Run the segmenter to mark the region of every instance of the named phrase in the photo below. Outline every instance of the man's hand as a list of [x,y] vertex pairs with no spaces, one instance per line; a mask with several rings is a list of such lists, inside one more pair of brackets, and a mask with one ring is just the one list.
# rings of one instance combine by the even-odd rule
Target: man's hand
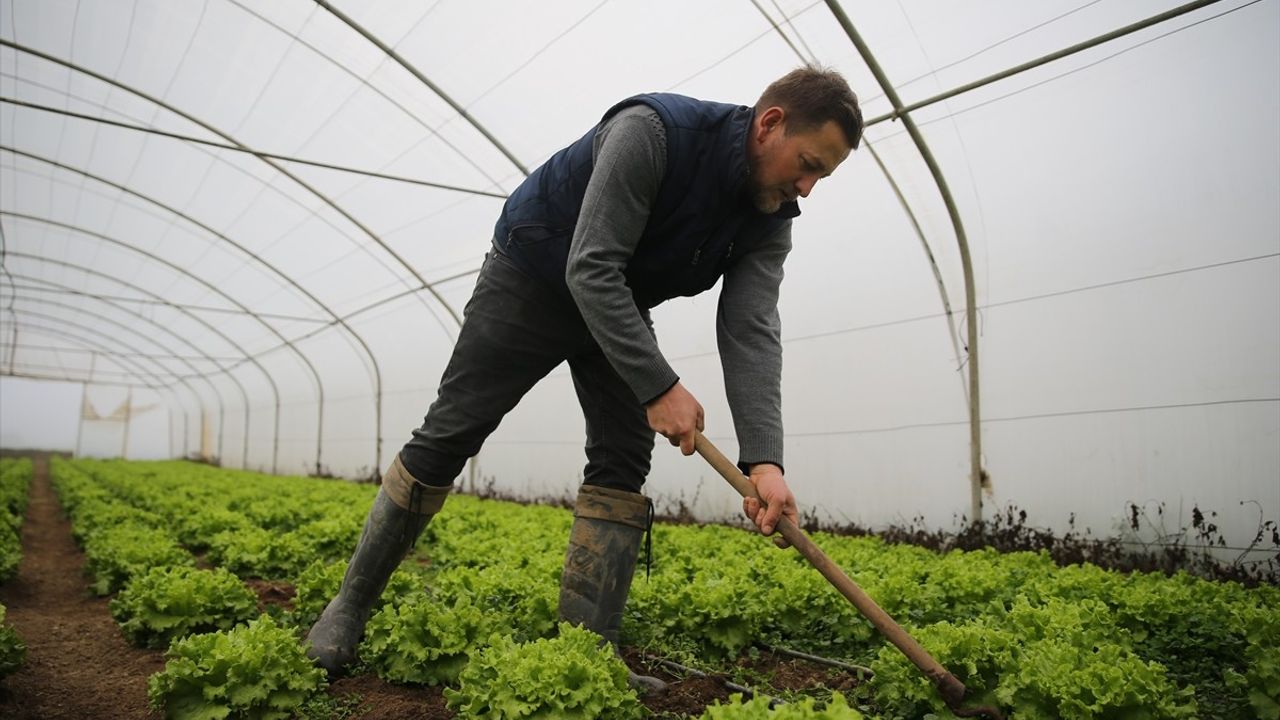
[[667,438],[672,446],[679,446],[683,455],[691,455],[695,450],[695,431],[704,430],[704,419],[703,408],[693,396],[678,382],[668,390],[646,405],[648,423],[653,430]]
[[[752,520],[764,535],[771,535],[776,528],[780,517],[784,516],[798,526],[798,512],[795,498],[786,483],[780,467],[771,463],[758,463],[751,467],[750,479],[760,499],[744,498],[743,509],[748,518]],[[789,547],[789,544],[782,536],[774,537],[774,544],[781,548]]]

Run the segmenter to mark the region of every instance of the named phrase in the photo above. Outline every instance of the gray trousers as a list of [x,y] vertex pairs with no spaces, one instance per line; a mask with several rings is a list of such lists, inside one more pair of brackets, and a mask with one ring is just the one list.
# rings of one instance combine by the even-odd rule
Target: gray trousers
[[[648,424],[643,406],[606,358],[571,301],[528,276],[497,250],[489,251],[472,296],[465,307],[463,324],[437,394],[421,425],[400,452],[401,461],[413,478],[432,486],[450,486],[468,458],[476,454],[500,421],[539,380],[567,360],[586,424],[584,483],[638,493],[648,473],[655,435]],[[641,312],[653,332],[647,310]]]

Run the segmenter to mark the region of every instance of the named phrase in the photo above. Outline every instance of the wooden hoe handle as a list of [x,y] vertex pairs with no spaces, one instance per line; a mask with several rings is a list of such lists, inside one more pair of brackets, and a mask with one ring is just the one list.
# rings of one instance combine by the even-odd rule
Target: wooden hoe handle
[[[996,720],[1003,720],[1002,714],[993,708],[963,709],[959,706],[966,692],[965,686],[932,657],[926,650],[882,609],[790,519],[783,516],[778,520],[777,531],[794,547],[895,646],[933,682],[950,709],[960,716],[975,716],[983,714]],[[744,497],[759,499],[751,481],[701,433],[697,431],[694,448],[709,463]]]

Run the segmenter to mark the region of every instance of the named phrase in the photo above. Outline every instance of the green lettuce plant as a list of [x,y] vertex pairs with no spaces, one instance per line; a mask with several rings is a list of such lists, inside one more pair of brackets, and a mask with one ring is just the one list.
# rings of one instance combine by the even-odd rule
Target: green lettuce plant
[[389,681],[433,685],[455,682],[470,656],[495,629],[495,620],[482,613],[469,596],[459,596],[451,603],[419,591],[397,605],[387,605],[372,617],[366,627],[366,635],[359,651],[361,658],[383,678]]
[[863,714],[848,706],[843,696],[836,693],[825,708],[817,709],[814,698],[805,698],[795,703],[783,704],[771,710],[769,700],[759,696],[745,702],[740,694],[732,694],[727,705],[717,701],[706,709],[698,720],[863,720]]
[[130,524],[101,529],[90,536],[85,545],[86,571],[93,579],[91,587],[96,594],[103,595],[122,589],[131,578],[153,568],[194,564],[194,559],[189,552],[179,546],[169,534],[162,530]]
[[168,646],[171,640],[199,632],[226,630],[257,615],[256,596],[234,575],[224,569],[204,570],[186,566],[154,568],[134,578],[110,603],[110,611],[131,643],[145,647],[162,648]]
[[505,636],[492,637],[489,646],[475,655],[460,675],[458,689],[445,688],[447,703],[463,717],[479,720],[553,719],[564,720],[593,720],[600,718],[627,720],[641,717],[644,711],[634,691],[627,685],[627,668],[597,634],[562,622],[558,637],[520,644]]
[[6,677],[19,669],[22,665],[25,658],[26,649],[25,645],[12,626],[5,622],[6,607],[0,603],[0,679]]
[[171,720],[211,720],[219,718],[242,718],[246,720],[285,720],[293,716],[304,703],[326,685],[325,673],[306,657],[303,646],[292,630],[280,626],[269,616],[265,616],[227,631],[194,635],[175,641],[167,651],[165,669],[149,678],[148,696],[152,706]]

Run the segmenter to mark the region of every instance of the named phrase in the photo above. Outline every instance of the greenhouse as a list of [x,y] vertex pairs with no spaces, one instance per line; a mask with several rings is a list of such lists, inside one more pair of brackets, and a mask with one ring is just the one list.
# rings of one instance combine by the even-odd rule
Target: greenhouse
[[678,720],[909,718],[1280,718],[1280,0],[881,2],[825,0],[382,0],[0,0],[0,716],[19,718],[652,718]]

